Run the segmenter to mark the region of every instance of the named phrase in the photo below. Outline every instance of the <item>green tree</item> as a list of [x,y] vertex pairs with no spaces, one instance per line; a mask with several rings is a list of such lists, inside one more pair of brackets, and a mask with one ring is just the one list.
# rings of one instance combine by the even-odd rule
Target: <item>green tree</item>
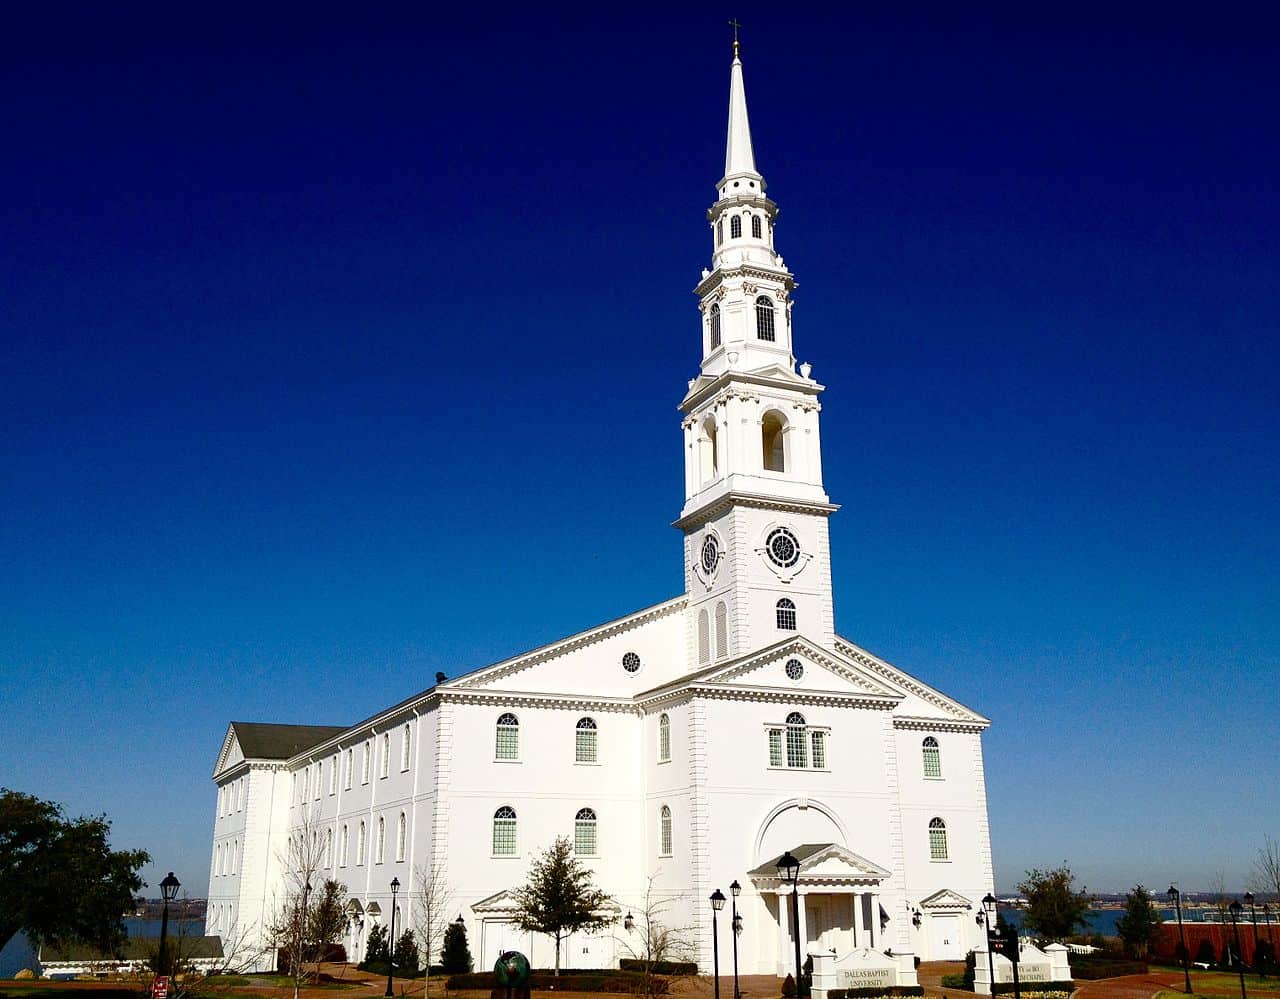
[[1116,922],[1117,933],[1132,957],[1145,958],[1151,943],[1159,932],[1162,917],[1153,902],[1152,895],[1139,883],[1126,895],[1125,912]]
[[314,961],[323,961],[326,949],[342,937],[347,921],[346,902],[347,890],[345,885],[332,879],[326,879],[319,894],[319,900],[312,904],[308,917],[310,922],[307,934],[311,948],[314,952],[311,956]]
[[60,805],[0,787],[0,949],[18,932],[23,930],[35,945],[76,941],[92,944],[105,952],[118,953],[126,935],[121,914],[132,910],[134,894],[145,884],[136,872],[151,859],[145,851],[112,851],[109,846],[110,822],[102,815],[67,820]]
[[390,957],[390,950],[388,940],[388,931],[386,927],[380,924],[375,924],[371,928],[367,938],[365,957],[365,964],[371,964],[388,961]]
[[471,972],[473,967],[471,954],[469,950],[465,926],[461,921],[450,922],[445,931],[441,959],[443,970],[446,974],[459,974]]
[[547,934],[555,939],[555,976],[559,974],[561,941],[576,931],[595,931],[606,927],[616,921],[612,897],[595,887],[591,871],[580,864],[567,837],[558,837],[551,846],[533,861],[526,884],[514,892],[514,920],[523,930]]
[[412,929],[406,929],[396,942],[394,949],[394,965],[401,975],[414,975],[419,969],[419,949]]
[[1023,925],[1038,936],[1054,940],[1061,940],[1073,934],[1077,927],[1088,928],[1088,913],[1094,899],[1084,890],[1076,892],[1072,873],[1064,861],[1060,868],[1045,870],[1034,869],[1027,872],[1025,880],[1017,885],[1017,891],[1027,899],[1027,906],[1023,916]]

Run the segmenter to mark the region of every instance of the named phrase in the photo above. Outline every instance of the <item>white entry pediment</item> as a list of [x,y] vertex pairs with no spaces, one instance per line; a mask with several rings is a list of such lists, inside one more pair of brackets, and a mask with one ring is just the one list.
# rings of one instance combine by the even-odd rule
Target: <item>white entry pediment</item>
[[[884,867],[838,844],[826,843],[822,844],[800,844],[789,851],[801,863],[797,880],[801,884],[811,883],[832,884],[878,884],[891,877],[891,872]],[[772,882],[783,885],[776,866],[782,855],[777,855],[749,872],[749,876],[758,883],[765,884]]]
[[972,902],[963,896],[949,889],[943,889],[918,902],[921,909],[944,910],[968,910],[973,908]]

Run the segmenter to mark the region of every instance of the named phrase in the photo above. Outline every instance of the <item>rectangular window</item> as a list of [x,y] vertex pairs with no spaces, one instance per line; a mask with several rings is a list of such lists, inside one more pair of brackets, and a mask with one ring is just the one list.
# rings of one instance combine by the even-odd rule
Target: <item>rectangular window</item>
[[670,729],[669,724],[661,724],[659,727],[659,758],[660,762],[668,762],[671,758],[671,746]]
[[933,747],[925,747],[923,751],[923,760],[924,776],[928,778],[941,778],[940,752],[939,748],[935,746]]
[[782,731],[779,729],[770,729],[768,734],[769,738],[769,750],[770,766],[779,767],[783,766],[784,762],[782,743]]
[[576,729],[575,761],[579,763],[597,763],[597,732],[593,729],[580,729]]
[[945,828],[938,828],[930,827],[929,832],[930,854],[932,860],[947,860],[948,856],[946,834]]
[[516,819],[495,819],[493,827],[493,855],[498,856],[516,856]]
[[595,820],[580,820],[575,823],[575,852],[582,856],[595,856],[597,851],[596,824]]
[[498,760],[513,760],[518,759],[518,736],[519,730],[517,726],[499,723],[496,727],[496,746],[495,755]]
[[825,754],[825,733],[816,731],[811,733],[812,764],[815,769],[825,769],[826,765]]
[[792,768],[807,768],[806,730],[802,727],[795,725],[788,725],[786,734],[787,754],[787,767]]

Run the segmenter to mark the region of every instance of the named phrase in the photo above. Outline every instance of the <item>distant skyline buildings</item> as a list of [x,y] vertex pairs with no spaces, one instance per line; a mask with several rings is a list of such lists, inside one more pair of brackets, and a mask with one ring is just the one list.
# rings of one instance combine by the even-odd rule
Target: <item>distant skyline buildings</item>
[[[258,14],[252,26],[183,11],[14,15],[2,78],[12,156],[0,164],[9,252],[0,271],[5,489],[0,491],[0,682],[6,784],[112,820],[117,845],[142,847],[201,895],[212,801],[209,751],[229,717],[350,725],[393,697],[677,593],[678,392],[670,377],[698,360],[690,275],[705,263],[706,164],[722,156],[724,16],[694,15],[654,31],[604,13],[560,23],[515,15],[498,30],[481,15],[400,10]],[[1256,752],[1275,713],[1280,471],[1275,448],[1280,206],[1275,175],[1273,12],[1030,11],[1012,7],[986,12],[845,12],[814,18],[739,11],[753,114],[771,130],[758,164],[779,202],[806,361],[824,384],[825,488],[842,509],[831,533],[836,626],[996,720],[984,739],[996,887],[1006,894],[1028,868],[1067,862],[1089,889],[1246,886],[1250,864],[1280,811],[1274,760]],[[497,412],[518,396],[530,418],[514,429]],[[669,135],[694,137],[672,157]]]

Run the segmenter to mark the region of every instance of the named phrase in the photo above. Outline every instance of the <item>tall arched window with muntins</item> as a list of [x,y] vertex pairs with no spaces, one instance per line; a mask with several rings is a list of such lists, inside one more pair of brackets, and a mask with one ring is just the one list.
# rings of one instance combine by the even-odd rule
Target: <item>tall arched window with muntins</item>
[[517,717],[511,713],[503,713],[499,718],[496,725],[495,748],[495,758],[499,760],[518,760],[519,742],[519,723]]
[[405,812],[402,811],[399,815],[397,829],[396,854],[396,860],[399,862],[405,861],[407,841],[407,818]]
[[390,738],[389,733],[384,733],[382,737],[381,746],[381,769],[380,774],[381,778],[387,778],[389,774],[390,744]]
[[333,844],[332,829],[326,829],[324,843],[324,858],[323,867],[328,868],[333,867]]
[[768,297],[763,295],[756,298],[755,304],[756,320],[756,333],[759,340],[772,342],[776,340],[775,327],[775,309],[773,301]]
[[716,658],[719,659],[727,656],[727,607],[724,601],[719,601],[716,606],[715,615]]
[[730,221],[730,236],[735,239],[741,237],[742,233],[742,222],[740,216],[734,215]]
[[496,856],[515,856],[517,851],[516,845],[517,819],[515,810],[509,806],[502,806],[494,812],[492,842],[492,853]]
[[365,822],[362,820],[359,824],[357,842],[357,851],[356,862],[357,866],[364,864],[366,859],[367,843],[367,832]]
[[777,412],[771,411],[765,414],[761,421],[762,463],[764,470],[781,473],[786,471],[785,448],[785,424],[782,417]]
[[598,759],[598,738],[597,725],[592,718],[584,717],[577,722],[575,734],[575,763],[596,763]]
[[669,806],[663,805],[660,810],[660,855],[669,857],[672,853],[672,815]]
[[575,828],[574,843],[575,853],[582,856],[596,856],[598,851],[597,842],[597,816],[592,808],[583,808],[578,811],[575,817]]
[[762,226],[761,217],[753,215],[751,219],[751,225],[752,237],[756,239],[762,238]]
[[375,864],[381,864],[384,862],[385,854],[385,817],[379,817],[377,827],[377,837],[375,843]]
[[668,714],[662,712],[658,721],[658,756],[659,762],[669,762],[671,758],[670,720]]
[[724,236],[723,227],[723,218],[722,218],[716,222],[716,242],[717,246],[722,245]]
[[698,660],[700,664],[706,664],[710,662],[710,635],[709,616],[707,611],[704,609],[699,611],[698,618]]
[[806,725],[805,717],[798,712],[791,712],[786,719],[786,744],[787,766],[794,768],[805,768],[808,764]]
[[941,778],[940,749],[937,739],[931,736],[925,738],[922,744],[923,766],[923,773],[926,778]]
[[338,863],[340,867],[346,867],[348,863],[349,847],[349,826],[345,823],[341,829],[339,846]]
[[712,304],[709,311],[710,343],[710,349],[714,350],[720,347],[721,343],[721,314],[718,304]]
[[782,598],[776,602],[776,621],[778,630],[797,630],[796,605],[788,598]]
[[939,817],[935,817],[930,820],[928,827],[930,855],[932,861],[948,860],[948,850],[946,826],[944,820]]
[[407,772],[410,768],[411,754],[412,750],[411,733],[411,725],[407,722],[403,727],[402,731],[401,762],[401,770]]

